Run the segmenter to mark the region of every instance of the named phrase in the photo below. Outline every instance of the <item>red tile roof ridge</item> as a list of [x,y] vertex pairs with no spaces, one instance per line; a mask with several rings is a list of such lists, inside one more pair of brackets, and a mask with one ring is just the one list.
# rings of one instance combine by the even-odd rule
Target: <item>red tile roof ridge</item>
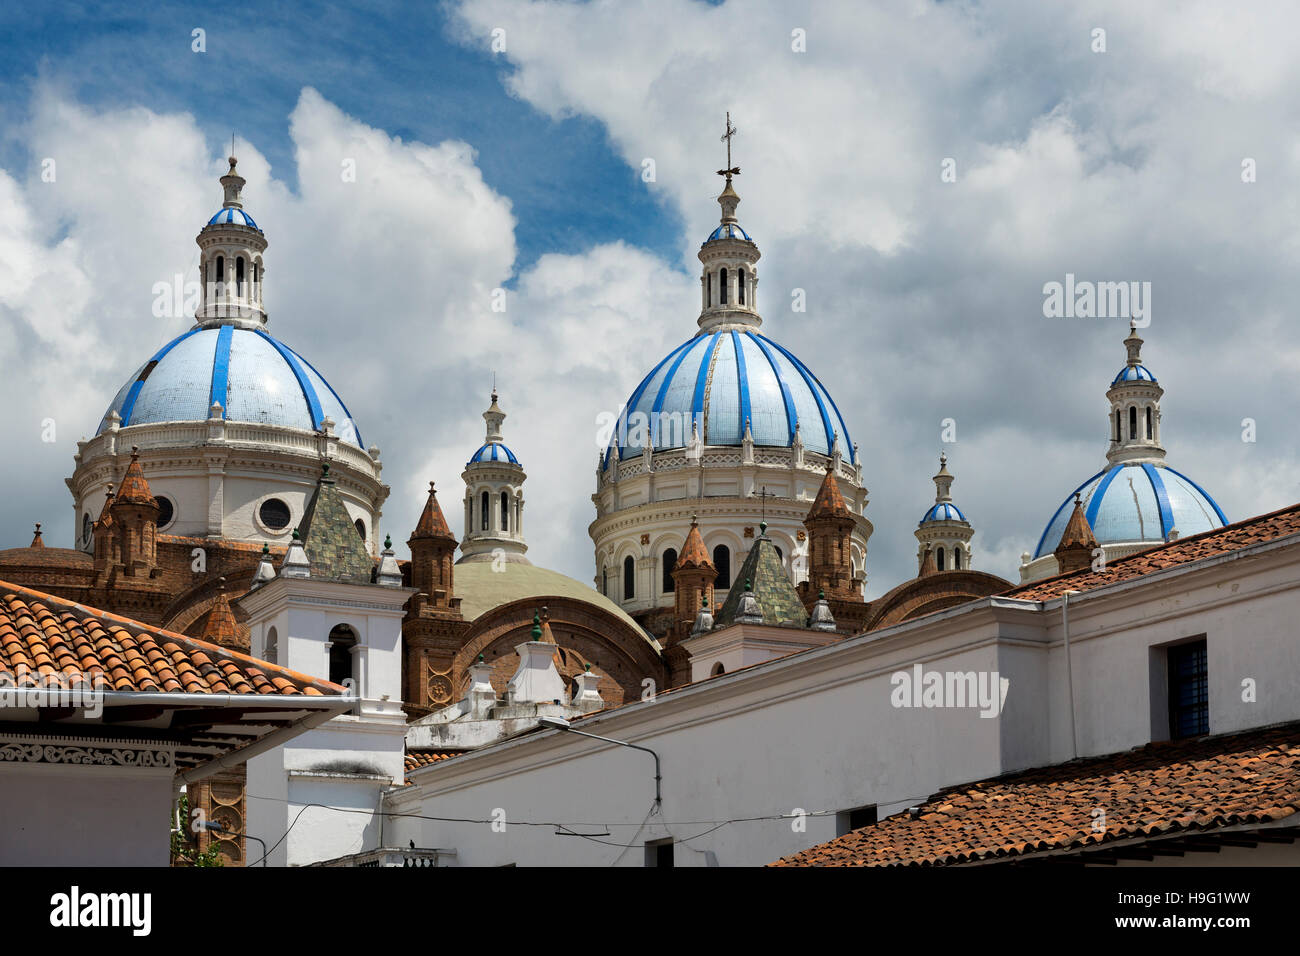
[[9,582],[0,580],[0,594],[16,594],[35,601],[70,612],[80,620],[109,621],[117,624],[132,634],[145,633],[170,640],[202,654],[215,654],[218,658],[244,664],[267,674],[272,673],[288,678],[295,684],[305,685],[299,692],[306,696],[324,696],[322,690],[343,695],[350,694],[348,688],[247,655],[177,632],[152,626],[130,618]]

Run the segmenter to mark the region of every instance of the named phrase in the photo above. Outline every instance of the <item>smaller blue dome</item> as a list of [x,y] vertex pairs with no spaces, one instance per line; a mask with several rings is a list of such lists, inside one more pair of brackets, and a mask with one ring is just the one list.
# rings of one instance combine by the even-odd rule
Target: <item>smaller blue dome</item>
[[226,223],[246,226],[261,232],[254,219],[243,210],[236,207],[223,207],[209,220],[208,225]]
[[1120,371],[1113,380],[1112,385],[1123,382],[1142,381],[1156,382],[1155,376],[1143,365],[1130,366],[1126,365]]
[[959,521],[966,521],[965,517],[956,506],[950,503],[937,503],[927,511],[919,523],[921,525],[931,522],[948,520]]
[[740,239],[753,242],[751,238],[739,224],[729,224],[725,223],[718,226],[710,235],[706,241],[711,241],[726,238],[731,238]]
[[467,464],[492,461],[507,461],[512,464],[519,464],[518,460],[514,454],[506,445],[496,442],[489,442],[478,449]]

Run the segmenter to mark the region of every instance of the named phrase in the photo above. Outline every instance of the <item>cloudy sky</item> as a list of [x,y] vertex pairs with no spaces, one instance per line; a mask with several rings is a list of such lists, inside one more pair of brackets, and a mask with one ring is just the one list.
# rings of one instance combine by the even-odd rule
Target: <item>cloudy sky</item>
[[[37,520],[60,546],[72,543],[72,503],[63,486],[78,439],[92,434],[111,397],[147,354],[190,324],[151,315],[153,283],[198,272],[194,235],[220,203],[219,177],[234,132],[248,208],[269,236],[266,295],[273,333],[308,356],[349,403],[367,442],[380,444],[392,493],[382,529],[405,541],[431,477],[460,497],[459,471],[479,441],[493,372],[502,392],[507,438],[529,470],[527,531],[534,561],[590,581],[596,417],[617,408],[657,359],[696,330],[698,246],[716,220],[723,112],[733,116],[741,221],[760,245],[764,330],[804,360],[831,390],[861,451],[870,498],[869,597],[915,573],[913,527],[932,499],[937,454],[947,447],[957,501],[976,526],[975,566],[1009,577],[1061,500],[1105,462],[1108,383],[1124,360],[1125,319],[1044,317],[1044,283],[1078,279],[1152,283],[1145,360],[1165,387],[1163,432],[1171,464],[1203,484],[1233,521],[1299,501],[1300,348],[1291,312],[1300,253],[1300,59],[1293,55],[1300,14],[1289,4],[826,3],[657,0],[582,3],[470,0],[442,5],[369,3],[365,12],[267,10],[267,4],[108,6],[92,17],[78,4],[9,5],[0,21],[0,434],[9,450],[0,505],[0,546],[25,545]],[[490,311],[493,289],[508,289],[506,313]],[[807,311],[791,311],[793,289],[806,290]],[[57,440],[42,442],[42,421],[53,418]],[[355,183],[339,176],[344,160],[356,161]],[[1241,440],[1248,417],[1258,439]]]

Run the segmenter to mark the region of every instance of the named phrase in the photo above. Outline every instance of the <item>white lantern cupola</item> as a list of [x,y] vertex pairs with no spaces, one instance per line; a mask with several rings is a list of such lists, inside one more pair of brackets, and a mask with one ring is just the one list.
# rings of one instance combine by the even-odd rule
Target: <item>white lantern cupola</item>
[[761,255],[756,245],[739,223],[735,211],[741,199],[733,187],[733,176],[740,174],[740,168],[731,166],[730,141],[736,130],[730,124],[728,113],[727,131],[723,138],[727,143],[727,167],[717,172],[725,178],[724,189],[717,199],[722,211],[720,223],[701,246],[698,256],[702,264],[701,286],[702,310],[697,323],[702,331],[712,331],[725,327],[758,328],[763,323],[756,306],[757,277],[756,264]]
[[466,486],[464,535],[461,544],[462,555],[458,562],[503,560],[530,564],[525,555],[527,547],[522,531],[523,496],[521,488],[527,476],[515,453],[504,443],[502,429],[506,415],[498,405],[498,395],[494,387],[489,408],[482,414],[486,424],[485,443],[470,457],[462,476]]
[[229,170],[220,180],[224,191],[223,205],[208,221],[195,239],[200,248],[201,300],[196,315],[196,323],[201,327],[232,325],[255,329],[265,327],[267,319],[262,296],[264,270],[263,255],[268,245],[265,235],[243,206],[242,189],[247,181],[236,172],[237,160],[233,155],[228,158]]
[[1127,350],[1127,363],[1114,378],[1107,392],[1110,403],[1110,447],[1106,456],[1110,464],[1148,462],[1164,462],[1165,450],[1161,445],[1159,401],[1164,392],[1153,375],[1141,362],[1141,347],[1144,340],[1138,336],[1135,324],[1131,324],[1130,332],[1124,342]]
[[971,540],[975,530],[952,500],[951,487],[954,477],[946,467],[946,454],[940,454],[940,470],[932,477],[936,487],[935,502],[927,511],[918,524],[915,534],[918,541],[918,568],[923,568],[927,549],[932,552],[936,570],[969,570],[971,566]]

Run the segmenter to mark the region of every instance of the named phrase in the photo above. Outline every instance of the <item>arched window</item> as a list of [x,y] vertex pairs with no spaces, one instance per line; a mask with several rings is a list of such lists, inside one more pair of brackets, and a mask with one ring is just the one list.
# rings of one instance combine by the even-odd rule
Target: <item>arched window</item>
[[1149,405],[1146,409],[1146,438],[1150,440],[1154,439],[1153,424],[1153,410]]
[[720,303],[724,305],[728,304],[728,275],[727,270],[725,267],[720,270],[719,276],[720,286]]
[[678,555],[675,549],[669,548],[663,553],[662,560],[662,589],[664,593],[673,593],[675,590],[675,582],[672,573],[677,562]]
[[353,678],[353,651],[357,644],[356,634],[346,625],[337,625],[329,632],[329,671],[328,678],[331,683],[341,684]]
[[215,281],[219,283],[224,282],[224,256],[219,255],[216,257],[215,272]]
[[1130,439],[1137,439],[1137,411],[1135,406],[1130,406],[1129,413],[1129,435]]
[[635,578],[635,565],[633,557],[629,555],[624,559],[623,566],[623,601],[631,600],[634,596]]
[[716,662],[711,671],[711,676],[720,676],[726,673],[724,665],[720,662]]
[[504,533],[509,530],[509,494],[503,490],[500,495],[501,503],[501,529]]
[[365,522],[359,518],[354,521],[354,526],[363,541],[367,539],[366,527]]
[[775,550],[781,560],[784,561],[784,557],[782,549],[778,546],[774,546]]
[[236,259],[236,279],[237,293],[241,298],[244,294],[245,268],[245,259],[241,256]]
[[485,531],[489,530],[490,497],[488,491],[483,491],[481,495],[481,530]]
[[1117,409],[1115,413],[1115,432],[1114,437],[1116,442],[1122,441],[1122,415],[1121,411]]
[[962,568],[962,550],[959,544],[953,548],[953,570],[959,570]]
[[607,566],[602,565],[600,579],[600,590],[601,594],[607,597],[609,596],[608,583],[608,578],[609,572]]
[[712,272],[708,272],[706,275],[706,302],[708,306],[713,306],[712,280]]
[[746,271],[742,268],[737,271],[738,291],[738,295],[737,300],[738,304],[742,306],[746,304]]
[[731,583],[730,552],[726,545],[718,545],[713,550],[712,557],[717,573],[715,588],[724,590],[729,588]]
[[939,547],[936,551],[936,564],[939,571],[945,570],[945,557],[943,548]]
[[278,651],[278,636],[276,628],[273,626],[268,629],[265,640],[265,645],[263,655],[263,659],[269,663],[278,663],[277,659]]
[[87,547],[91,546],[93,533],[93,520],[90,513],[83,514],[82,529],[82,540],[83,546]]

